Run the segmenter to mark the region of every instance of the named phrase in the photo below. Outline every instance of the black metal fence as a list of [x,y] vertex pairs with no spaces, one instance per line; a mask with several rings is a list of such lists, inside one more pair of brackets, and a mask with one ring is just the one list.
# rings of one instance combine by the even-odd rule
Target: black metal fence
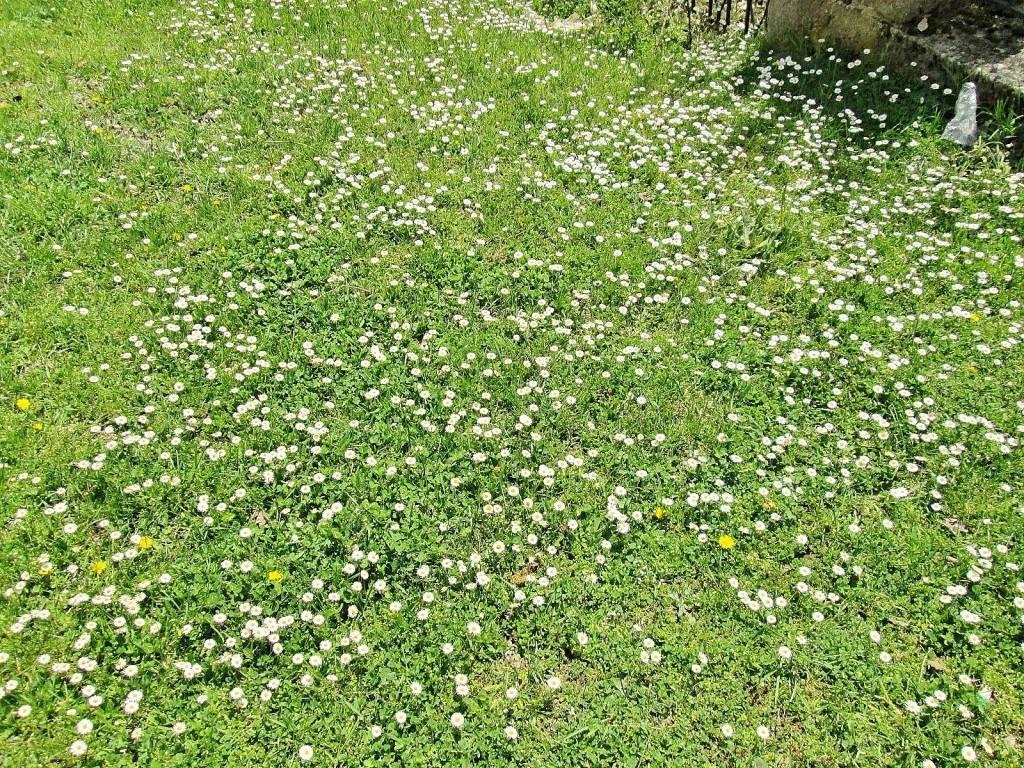
[[699,11],[705,24],[723,30],[729,28],[742,14],[744,34],[750,33],[763,25],[770,0],[707,0],[704,8],[704,0],[682,0],[689,5],[688,16],[692,18],[693,13],[698,12],[698,6],[702,6]]
[[678,18],[685,15],[689,35],[692,39],[692,32],[695,25],[724,31],[742,18],[744,35],[754,31],[763,26],[770,0],[667,0],[667,4],[661,7],[664,17],[663,27],[667,28],[671,17]]

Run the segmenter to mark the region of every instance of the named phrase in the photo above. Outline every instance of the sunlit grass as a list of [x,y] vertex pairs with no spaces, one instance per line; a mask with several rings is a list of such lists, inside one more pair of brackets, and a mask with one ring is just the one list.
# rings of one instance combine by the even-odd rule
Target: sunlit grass
[[701,37],[694,46],[610,25],[569,37],[536,28],[519,6],[467,2],[74,2],[61,6],[18,0],[0,10],[0,460],[2,475],[0,674],[1,765],[349,765],[946,765],[1020,762],[1023,592],[1016,562],[1021,507],[1021,184],[989,142],[968,152],[938,139],[959,85],[890,75],[880,63],[831,53],[780,58],[735,35]]

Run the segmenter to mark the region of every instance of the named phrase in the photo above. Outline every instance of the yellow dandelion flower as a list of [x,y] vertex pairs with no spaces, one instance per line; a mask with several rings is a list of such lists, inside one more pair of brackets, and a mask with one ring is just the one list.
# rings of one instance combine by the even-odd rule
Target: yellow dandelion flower
[[107,563],[103,561],[98,561],[93,564],[91,569],[95,574],[99,575],[103,573],[108,567]]
[[719,538],[718,542],[720,546],[724,549],[730,549],[734,547],[736,543],[734,538],[728,535],[724,535]]
[[32,428],[37,431],[41,431],[43,427],[42,424],[37,422],[32,425]]
[[182,186],[182,190],[185,192],[190,192],[193,190],[192,189],[191,185],[187,184],[186,184]]
[[155,542],[153,538],[149,537],[142,537],[138,543],[138,547],[144,550],[152,547]]
[[667,513],[662,507],[657,507],[654,514],[657,519],[663,519]]
[[19,398],[15,404],[17,408],[22,411],[26,411],[30,408],[31,402],[26,398]]
[[268,578],[271,582],[275,582],[279,581],[283,579],[283,574],[279,571],[273,570],[268,573]]

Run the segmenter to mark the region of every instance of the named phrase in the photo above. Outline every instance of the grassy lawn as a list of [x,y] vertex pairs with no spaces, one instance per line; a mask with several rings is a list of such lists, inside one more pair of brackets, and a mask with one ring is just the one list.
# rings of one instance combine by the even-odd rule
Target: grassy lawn
[[967,151],[939,139],[960,87],[829,52],[781,58],[738,35],[701,35],[689,49],[676,37],[615,27],[556,34],[509,0],[67,0],[5,0],[0,10],[0,766],[836,766],[1024,765],[1024,578],[1018,567],[1024,500],[1024,245],[1024,182],[989,141]]

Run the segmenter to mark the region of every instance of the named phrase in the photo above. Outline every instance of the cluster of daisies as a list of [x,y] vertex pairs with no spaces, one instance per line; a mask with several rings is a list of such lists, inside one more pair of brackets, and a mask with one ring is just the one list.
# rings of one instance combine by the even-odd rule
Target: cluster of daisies
[[[112,301],[134,321],[103,359],[75,358],[86,401],[75,414],[56,469],[30,456],[3,470],[18,501],[5,510],[11,576],[1,605],[0,668],[11,670],[0,696],[23,743],[43,729],[71,757],[183,742],[219,719],[341,703],[370,745],[486,733],[513,750],[538,728],[538,711],[587,716],[587,669],[688,685],[727,675],[740,699],[701,701],[717,713],[701,738],[717,748],[759,750],[797,736],[786,719],[739,708],[750,681],[720,660],[732,635],[779,685],[819,674],[830,636],[846,634],[865,697],[895,686],[912,692],[885,710],[915,735],[934,724],[946,742],[914,737],[920,765],[1001,755],[985,711],[1021,692],[992,666],[1024,649],[1024,587],[1013,552],[1024,406],[1013,386],[1024,330],[1018,290],[1024,176],[962,169],[943,156],[914,159],[898,188],[870,182],[919,147],[920,121],[892,133],[888,108],[919,115],[952,92],[926,78],[911,89],[879,67],[828,53],[842,73],[823,101],[810,93],[825,72],[819,60],[770,57],[735,35],[663,52],[656,87],[633,52],[559,34],[514,3],[425,0],[378,8],[405,36],[368,35],[349,3],[279,0],[253,9],[213,0],[186,0],[152,24],[173,50],[162,64],[143,52],[116,61],[107,80],[142,97],[166,78],[184,91],[215,80],[243,89],[260,70],[259,110],[237,96],[197,117],[193,147],[152,148],[249,190],[247,242],[232,252],[212,225],[167,234],[140,194],[160,182],[147,167],[102,169],[68,162],[59,182],[103,190],[97,222],[124,253],[109,265],[109,292],[77,287],[88,274],[65,270],[65,323],[81,331],[106,321],[101,303]],[[5,162],[28,179],[36,163],[64,163],[59,128],[5,139]],[[927,573],[899,576],[902,538],[925,531],[944,557]],[[98,110],[83,118],[90,141],[140,142],[128,121]],[[52,399],[45,392],[18,394],[13,414],[45,437]],[[218,193],[196,180],[163,190],[184,205],[224,213]],[[697,646],[672,627],[692,598],[716,636]],[[886,627],[880,597],[924,617],[935,635],[918,636],[903,618]],[[323,758],[306,730],[293,735],[300,762]],[[343,26],[330,46],[308,30],[330,18]],[[518,36],[546,51],[528,60],[505,44]],[[879,103],[862,115],[845,104],[872,88]],[[985,517],[970,508],[979,487],[998,503]],[[695,593],[667,598],[662,587],[673,578]],[[510,210],[529,225],[492,226]],[[643,611],[628,602],[632,593],[654,596]],[[815,256],[785,250],[801,238]],[[928,599],[911,603],[908,582]]]

